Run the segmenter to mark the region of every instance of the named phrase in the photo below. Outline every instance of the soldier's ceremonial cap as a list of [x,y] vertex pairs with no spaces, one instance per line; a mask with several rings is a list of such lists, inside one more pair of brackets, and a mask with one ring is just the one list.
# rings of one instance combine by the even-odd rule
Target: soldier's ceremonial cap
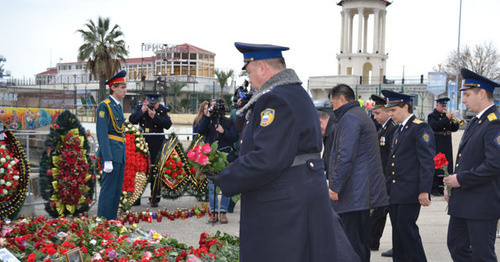
[[372,109],[384,108],[387,103],[385,98],[384,98],[380,96],[372,94],[370,98],[374,101],[374,105]]
[[154,104],[158,102],[160,97],[160,94],[154,93],[148,93],[146,94],[145,95],[146,99],[149,103]]
[[386,101],[387,101],[386,107],[391,107],[399,104],[404,102],[411,103],[412,103],[413,96],[408,95],[401,93],[396,92],[389,90],[381,90],[382,94],[386,97]]
[[462,78],[464,79],[464,83],[461,89],[459,90],[461,91],[473,88],[481,88],[493,93],[496,87],[500,86],[500,84],[493,81],[468,69],[462,67],[461,72]]
[[123,70],[117,73],[117,74],[107,81],[106,82],[105,84],[111,87],[113,84],[122,83],[126,83],[126,78],[125,80],[126,72],[127,71]]
[[281,46],[266,44],[253,44],[249,43],[235,42],[235,46],[244,56],[244,65],[242,69],[244,71],[249,62],[253,61],[258,60],[273,58],[278,58],[282,57],[282,51],[289,50],[289,47],[285,47]]
[[447,103],[450,99],[448,97],[444,97],[442,98],[436,99],[436,102],[439,104],[446,105]]

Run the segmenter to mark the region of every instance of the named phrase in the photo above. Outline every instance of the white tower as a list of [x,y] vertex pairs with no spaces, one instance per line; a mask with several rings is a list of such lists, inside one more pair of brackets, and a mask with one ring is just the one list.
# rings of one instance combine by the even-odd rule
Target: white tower
[[337,56],[338,62],[338,75],[353,75],[362,76],[362,84],[379,84],[383,83],[383,76],[385,75],[386,63],[388,56],[385,52],[386,14],[386,7],[392,3],[387,0],[342,0],[337,4],[342,7],[340,52]]

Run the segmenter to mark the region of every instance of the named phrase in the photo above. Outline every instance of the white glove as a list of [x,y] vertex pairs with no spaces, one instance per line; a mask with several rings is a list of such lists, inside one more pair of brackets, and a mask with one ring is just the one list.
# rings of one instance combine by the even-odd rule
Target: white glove
[[113,166],[112,161],[105,161],[104,164],[103,172],[107,173],[111,173],[113,170]]

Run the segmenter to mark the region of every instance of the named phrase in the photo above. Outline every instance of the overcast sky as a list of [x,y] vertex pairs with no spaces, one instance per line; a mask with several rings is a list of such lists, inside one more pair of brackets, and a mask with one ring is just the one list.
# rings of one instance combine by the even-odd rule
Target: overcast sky
[[[89,19],[96,20],[98,16],[109,17],[112,24],[119,24],[130,52],[129,57],[141,57],[141,43],[191,44],[215,53],[215,68],[234,69],[238,74],[242,65],[242,56],[234,47],[234,41],[290,46],[290,50],[284,53],[288,67],[295,69],[304,83],[310,76],[337,75],[337,55],[340,45],[341,7],[337,5],[338,0],[254,0],[250,1],[228,0],[186,0],[182,1],[150,0],[87,0],[83,1],[71,0],[0,0],[0,54],[7,58],[5,66],[15,78],[31,77],[54,65],[62,58],[65,63],[77,61],[77,51],[82,42],[80,34],[76,33]],[[458,33],[458,17],[460,0],[395,0],[387,9],[386,50],[389,54],[387,62],[387,76],[400,76],[405,65],[405,76],[417,76],[431,71],[446,60],[450,52],[457,49]],[[499,16],[500,0],[463,0],[462,13],[461,47],[492,42],[500,52]]]

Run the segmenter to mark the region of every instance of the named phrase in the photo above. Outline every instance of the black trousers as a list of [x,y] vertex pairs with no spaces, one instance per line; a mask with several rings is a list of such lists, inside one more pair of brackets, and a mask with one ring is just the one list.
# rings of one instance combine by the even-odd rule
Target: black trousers
[[389,210],[393,231],[392,229],[393,245],[393,262],[403,261],[406,262],[414,261],[423,262],[427,261],[419,232],[419,228],[416,224],[419,214],[421,208],[420,204],[391,204]]
[[388,207],[380,207],[374,209],[370,216],[370,248],[374,249],[378,249],[380,245],[380,240],[382,236],[385,226],[389,209]]
[[466,261],[498,261],[495,252],[495,242],[498,219],[490,220],[476,220],[466,219],[450,216],[447,239],[448,248],[452,257],[453,261],[457,262]]
[[365,262],[369,262],[370,260],[369,238],[370,238],[370,210],[362,210],[358,211],[350,212],[339,214],[340,219],[341,218],[346,235],[354,250],[358,255],[360,257],[360,261]]

